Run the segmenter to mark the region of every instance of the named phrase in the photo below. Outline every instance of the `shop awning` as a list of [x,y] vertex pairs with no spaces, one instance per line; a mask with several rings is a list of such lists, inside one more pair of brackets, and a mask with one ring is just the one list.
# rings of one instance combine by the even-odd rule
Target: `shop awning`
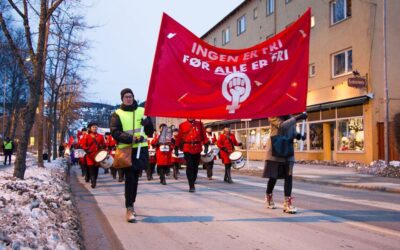
[[348,99],[337,101],[324,103],[313,105],[307,107],[307,112],[311,112],[316,111],[329,109],[336,108],[345,107],[363,104],[367,102],[367,101],[371,98],[366,95],[364,96],[362,96]]

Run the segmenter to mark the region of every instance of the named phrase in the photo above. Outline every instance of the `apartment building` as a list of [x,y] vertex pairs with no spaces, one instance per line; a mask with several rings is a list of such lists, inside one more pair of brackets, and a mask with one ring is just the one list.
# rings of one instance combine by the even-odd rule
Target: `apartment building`
[[[203,40],[214,46],[232,49],[239,49],[249,47],[259,43],[283,30],[305,12],[310,7],[312,11],[307,109],[309,116],[306,125],[307,138],[302,151],[296,141],[296,158],[307,160],[354,160],[366,163],[379,159],[384,159],[385,131],[384,123],[389,120],[389,154],[391,159],[399,159],[399,150],[395,141],[395,133],[400,133],[399,128],[394,126],[393,119],[400,111],[400,73],[398,69],[400,65],[400,0],[387,0],[386,12],[383,0],[246,0],[232,11],[202,36]],[[217,121],[207,122],[218,134],[225,124],[229,124],[239,140],[244,144],[242,151],[252,159],[263,160],[265,152],[265,144],[269,137],[270,128],[266,118],[248,121]]]

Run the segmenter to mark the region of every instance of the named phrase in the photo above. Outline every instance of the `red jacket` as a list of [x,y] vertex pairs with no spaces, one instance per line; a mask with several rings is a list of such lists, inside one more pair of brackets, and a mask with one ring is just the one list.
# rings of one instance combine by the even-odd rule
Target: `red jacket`
[[[86,134],[80,133],[79,138],[78,136],[78,141],[76,149],[77,148],[83,149],[82,148],[83,139]],[[84,165],[88,165],[86,163],[86,155],[85,157],[79,158],[79,163],[82,165],[80,166]]]
[[224,164],[228,164],[231,163],[229,156],[234,150],[234,146],[238,146],[239,144],[236,139],[234,135],[235,134],[229,134],[228,136],[224,134],[221,134],[217,142],[218,149],[219,147],[220,149],[220,154],[222,161]]
[[[172,164],[172,153],[174,146],[172,143],[160,144],[159,143],[159,135],[156,135],[152,141],[151,142],[152,147],[156,148],[156,161],[157,167],[164,167],[171,166]],[[168,147],[168,151],[161,151],[161,146]]]
[[110,155],[112,155],[114,158],[115,152],[115,148],[117,144],[116,140],[110,135],[108,136],[107,136],[105,141],[105,145]]
[[105,141],[103,135],[96,133],[90,133],[86,135],[85,135],[82,140],[81,146],[86,152],[85,159],[86,157],[86,162],[88,166],[98,166],[99,164],[95,162],[94,158],[95,158],[96,154],[102,149],[105,148]]
[[208,143],[208,139],[203,125],[201,121],[195,121],[191,122],[187,120],[188,121],[182,122],[179,126],[179,130],[178,135],[176,139],[176,144],[181,148],[183,152],[193,154],[197,154],[201,153],[202,149],[202,145]]

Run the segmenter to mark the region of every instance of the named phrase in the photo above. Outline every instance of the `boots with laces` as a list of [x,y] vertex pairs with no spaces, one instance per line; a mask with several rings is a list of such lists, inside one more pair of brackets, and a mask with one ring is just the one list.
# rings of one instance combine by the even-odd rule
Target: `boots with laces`
[[133,207],[128,207],[126,212],[126,216],[127,222],[132,223],[136,222],[136,214]]
[[273,200],[273,196],[272,193],[270,194],[266,194],[265,197],[265,203],[267,207],[267,208],[271,209],[275,209],[276,208],[275,204]]
[[283,212],[293,214],[297,212],[297,208],[293,206],[292,201],[293,198],[291,197],[285,197],[285,200],[283,206]]

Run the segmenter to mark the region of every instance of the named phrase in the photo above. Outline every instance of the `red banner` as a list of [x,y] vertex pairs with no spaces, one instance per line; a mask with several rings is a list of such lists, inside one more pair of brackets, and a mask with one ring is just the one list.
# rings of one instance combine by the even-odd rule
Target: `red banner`
[[163,15],[153,67],[145,109],[146,115],[152,116],[209,119],[229,119],[260,118],[297,113],[305,111],[306,107],[308,72],[310,27],[310,20],[311,10],[309,9],[305,14],[283,31],[271,38],[259,44],[249,48],[237,50],[231,50],[214,47],[200,39],[166,14]]

